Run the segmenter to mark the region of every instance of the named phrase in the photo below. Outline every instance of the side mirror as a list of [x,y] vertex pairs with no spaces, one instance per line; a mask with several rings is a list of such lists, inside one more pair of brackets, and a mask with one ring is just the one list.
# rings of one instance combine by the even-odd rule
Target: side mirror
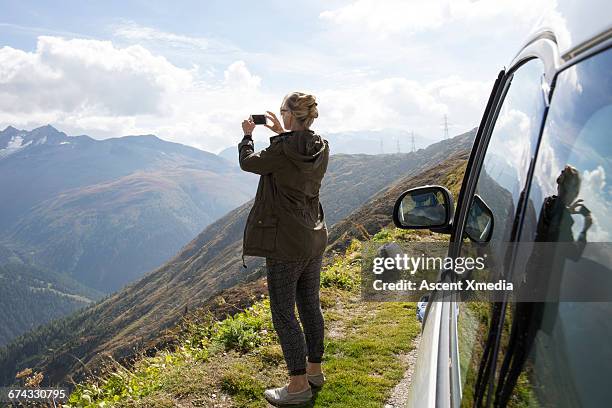
[[489,241],[492,236],[494,224],[494,219],[493,214],[490,208],[478,194],[475,194],[468,214],[464,232],[467,237],[471,240],[478,243],[484,243]]
[[445,188],[441,186],[424,186],[405,191],[400,195],[395,204],[393,212],[393,221],[397,227],[405,229],[431,229],[437,232],[446,232],[449,228],[452,221],[454,209],[454,205],[451,193]]

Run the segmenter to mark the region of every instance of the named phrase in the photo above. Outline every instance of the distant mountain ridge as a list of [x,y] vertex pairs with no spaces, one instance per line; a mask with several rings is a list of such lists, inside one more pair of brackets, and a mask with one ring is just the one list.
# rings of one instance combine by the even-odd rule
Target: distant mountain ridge
[[33,265],[38,264],[69,275],[78,281],[100,291],[112,292],[165,261],[204,227],[224,214],[252,197],[256,188],[256,177],[242,172],[217,155],[179,144],[165,141],[151,135],[133,136],[96,140],[86,136],[68,136],[49,125],[28,132],[9,127],[0,132],[0,191],[9,199],[0,201],[0,244]]
[[[120,291],[60,321],[23,336],[0,351],[0,381],[10,381],[16,370],[28,366],[43,370],[49,383],[65,382],[68,374],[76,378],[84,373],[83,365],[70,356],[77,355],[87,369],[93,369],[102,361],[104,352],[111,354],[117,359],[126,358],[133,354],[134,348],[145,347],[156,340],[165,329],[173,326],[186,310],[193,310],[219,291],[256,279],[262,275],[262,259],[247,257],[248,270],[242,269],[240,259],[242,234],[246,218],[252,203],[247,202],[210,225],[162,266],[152,271]],[[369,155],[332,155],[321,191],[321,197],[329,226],[339,221],[400,178],[419,173],[444,161],[458,152],[466,151],[471,148],[475,132],[473,130],[449,140],[440,142],[418,152],[375,156]],[[53,353],[47,352],[48,344],[53,344]]]
[[[70,143],[66,134],[58,131],[50,125],[46,125],[35,129],[31,131],[23,131],[10,126],[0,132],[0,159],[15,153],[29,146],[34,146],[44,144],[51,145],[66,144]],[[87,136],[80,138],[89,138]]]
[[[365,154],[372,155],[385,154],[408,153],[412,152],[412,139],[413,133],[402,129],[384,129],[382,130],[334,132],[330,133],[324,132],[319,134],[330,142],[330,154]],[[237,165],[237,150],[235,146],[231,146],[222,150],[218,155]],[[414,150],[422,149],[438,141],[434,139],[421,137],[417,135],[415,137]],[[254,139],[256,150],[266,148],[269,144],[268,137],[264,136],[255,135]]]

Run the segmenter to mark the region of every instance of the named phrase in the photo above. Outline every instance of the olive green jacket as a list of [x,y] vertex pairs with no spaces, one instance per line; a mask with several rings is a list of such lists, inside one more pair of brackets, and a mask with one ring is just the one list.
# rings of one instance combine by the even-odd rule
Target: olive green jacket
[[271,137],[269,147],[255,153],[252,139],[247,136],[238,144],[240,169],[261,175],[253,206],[248,216],[243,236],[243,263],[245,255],[258,256],[286,260],[299,260],[308,259],[322,254],[326,247],[328,234],[322,206],[319,201],[319,190],[329,161],[329,149],[328,142],[310,130],[285,132]]

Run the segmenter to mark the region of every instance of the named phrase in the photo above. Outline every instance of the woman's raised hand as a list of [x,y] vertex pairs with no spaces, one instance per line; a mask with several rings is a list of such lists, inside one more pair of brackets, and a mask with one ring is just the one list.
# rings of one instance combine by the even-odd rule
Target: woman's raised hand
[[583,203],[583,199],[577,199],[571,204],[567,207],[570,213],[573,214],[577,214],[581,213],[582,209],[582,208],[586,208]]
[[248,119],[243,120],[242,124],[242,128],[245,135],[252,135],[252,133],[256,125],[255,124],[252,120],[250,116]]
[[265,126],[274,132],[278,134],[285,132],[284,128],[283,127],[278,119],[274,113],[270,111],[265,111],[269,114],[265,116],[273,123],[273,127],[267,124],[263,125]]

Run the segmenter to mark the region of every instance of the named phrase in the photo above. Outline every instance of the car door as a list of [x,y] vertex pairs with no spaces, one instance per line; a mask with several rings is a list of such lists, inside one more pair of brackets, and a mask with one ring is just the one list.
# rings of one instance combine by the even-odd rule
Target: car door
[[[457,222],[451,241],[455,243],[455,248],[451,248],[452,256],[461,257],[472,256],[473,247],[463,239],[465,232],[478,230],[479,225],[470,225],[476,206],[484,203],[490,210],[494,227],[488,239],[488,269],[502,277],[508,273],[511,246],[508,244],[516,239],[517,224],[525,195],[530,168],[534,159],[546,107],[547,96],[543,90],[543,77],[546,70],[544,62],[537,57],[529,56],[515,65],[504,78],[502,94],[486,120],[489,124],[479,143],[471,172],[465,180],[456,218]],[[448,347],[450,364],[449,368],[438,367],[449,372],[448,391],[438,386],[442,395],[446,392],[451,396],[451,406],[484,406],[490,404],[488,392],[491,374],[495,369],[496,357],[495,340],[499,333],[501,302],[490,302],[486,299],[479,301],[472,299],[466,302],[459,301],[447,307],[448,324],[447,336],[441,335],[447,341],[440,348]]]
[[609,386],[612,375],[612,318],[612,263],[610,259],[612,232],[612,191],[608,175],[612,173],[612,144],[609,139],[612,126],[612,48],[597,50],[564,68],[558,74],[538,151],[520,230],[520,253],[516,256],[513,273],[532,286],[542,286],[541,298],[525,298],[523,302],[508,305],[504,326],[508,332],[500,340],[499,351],[501,363],[495,373],[494,406],[565,407],[601,407],[610,405]]

